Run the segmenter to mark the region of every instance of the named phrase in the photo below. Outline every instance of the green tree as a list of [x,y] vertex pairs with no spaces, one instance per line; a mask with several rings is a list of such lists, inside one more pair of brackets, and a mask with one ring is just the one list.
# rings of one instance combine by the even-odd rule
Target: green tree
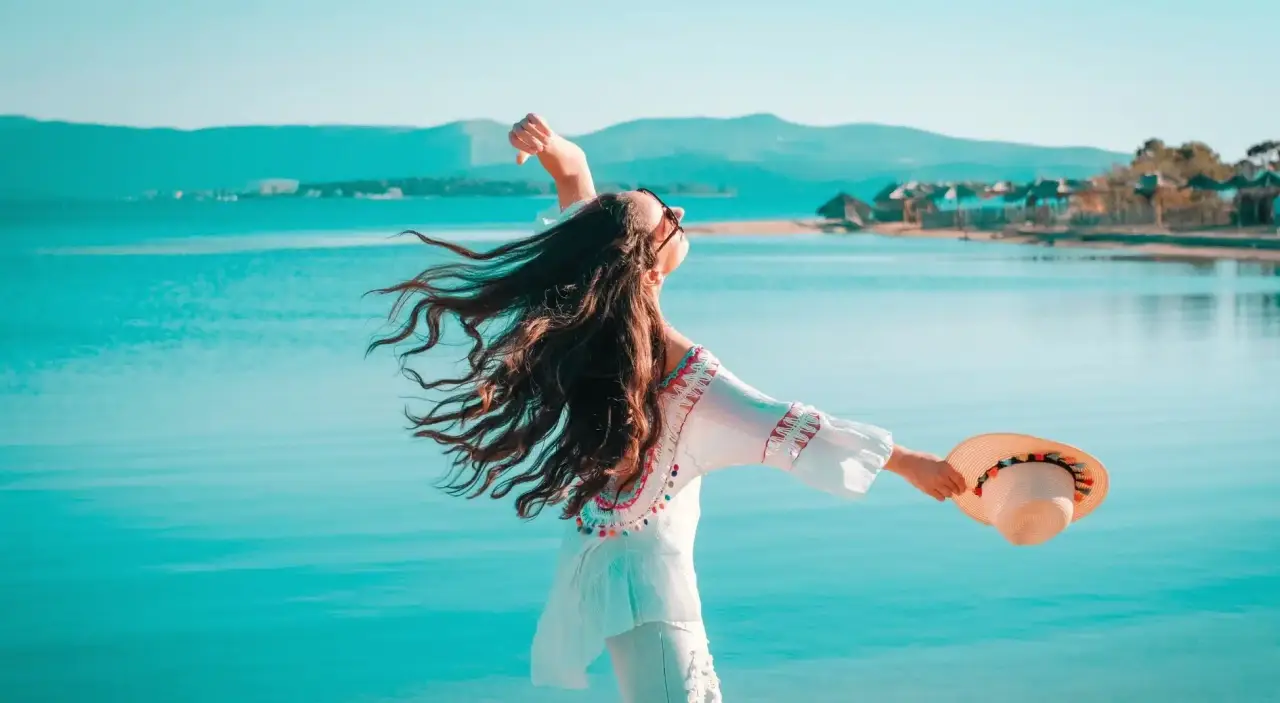
[[1150,138],[1143,143],[1135,152],[1135,162],[1139,160],[1153,158],[1166,151],[1166,147],[1164,142],[1157,138]]
[[1157,138],[1150,138],[1135,150],[1130,164],[1119,166],[1092,181],[1097,196],[1109,211],[1118,212],[1150,208],[1158,224],[1167,210],[1186,212],[1197,220],[1196,212],[1207,215],[1223,206],[1218,193],[1180,187],[1195,176],[1202,175],[1221,181],[1230,178],[1235,172],[1233,166],[1224,162],[1219,154],[1204,142],[1192,141],[1172,146]]
[[1280,140],[1266,140],[1249,147],[1246,151],[1246,157],[1255,163],[1260,168],[1280,168]]

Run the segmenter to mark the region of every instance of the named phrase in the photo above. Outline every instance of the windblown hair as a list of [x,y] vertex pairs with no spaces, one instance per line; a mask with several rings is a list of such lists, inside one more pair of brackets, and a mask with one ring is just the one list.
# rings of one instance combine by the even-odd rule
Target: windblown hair
[[[546,506],[564,504],[562,517],[571,517],[609,485],[626,485],[637,476],[661,432],[660,383],[666,365],[663,323],[654,299],[645,289],[643,274],[656,264],[656,246],[649,232],[637,226],[628,197],[604,194],[549,230],[482,252],[409,231],[424,243],[457,254],[463,261],[432,266],[410,280],[373,292],[397,295],[389,317],[399,328],[371,343],[369,351],[385,345],[415,344],[399,353],[405,375],[426,391],[442,391],[447,395],[422,416],[406,410],[415,436],[431,439],[444,446],[452,467],[442,486],[454,495],[502,499],[515,489],[517,514],[529,519]],[[446,318],[454,318],[471,341],[465,374],[458,378],[427,381],[405,363],[439,344]]]

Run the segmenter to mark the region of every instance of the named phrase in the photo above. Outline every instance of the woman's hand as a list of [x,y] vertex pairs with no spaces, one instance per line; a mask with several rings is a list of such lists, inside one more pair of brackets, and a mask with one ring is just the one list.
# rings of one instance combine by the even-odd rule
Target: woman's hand
[[540,154],[544,152],[555,135],[548,125],[537,115],[530,113],[520,121],[514,124],[508,135],[510,144],[518,151],[516,158],[517,164],[521,165],[532,156]]
[[966,490],[965,480],[950,464],[935,455],[911,450],[896,445],[885,468],[900,475],[920,491],[940,501],[959,494]]
[[594,185],[585,154],[578,146],[555,133],[542,118],[535,114],[530,113],[522,120],[514,124],[508,135],[510,144],[517,150],[516,163],[522,164],[535,154],[555,183],[561,209],[579,201],[591,199],[596,195]]

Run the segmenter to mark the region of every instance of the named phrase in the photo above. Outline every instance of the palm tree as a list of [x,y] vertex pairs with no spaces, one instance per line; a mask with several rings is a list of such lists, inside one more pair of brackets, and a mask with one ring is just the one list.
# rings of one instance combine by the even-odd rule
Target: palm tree
[[1155,158],[1167,149],[1165,144],[1161,139],[1155,138],[1150,138],[1143,143],[1135,152],[1135,159],[1150,158]]
[[1257,165],[1262,169],[1266,169],[1275,162],[1280,162],[1280,141],[1276,140],[1265,140],[1254,145],[1248,148],[1246,152],[1247,159],[1256,160]]

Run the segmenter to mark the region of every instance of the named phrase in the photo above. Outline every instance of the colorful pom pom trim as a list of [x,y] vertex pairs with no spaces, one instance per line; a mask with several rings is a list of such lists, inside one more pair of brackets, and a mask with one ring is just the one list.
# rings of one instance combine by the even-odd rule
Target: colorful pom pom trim
[[[641,517],[634,518],[621,527],[618,523],[589,521],[580,516],[576,518],[577,530],[585,535],[594,535],[602,539],[621,536],[626,537],[645,528],[650,523],[649,518],[643,516],[651,513],[655,515],[661,510],[665,510],[673,495],[668,492],[664,492]],[[669,472],[669,477],[665,485],[668,491],[675,486],[675,480],[679,475],[679,465],[673,465]]]
[[1059,466],[1073,475],[1075,486],[1074,501],[1078,503],[1083,501],[1091,492],[1094,481],[1089,471],[1087,464],[1079,461],[1075,457],[1065,456],[1056,452],[1049,453],[1033,453],[1015,456],[1003,459],[979,476],[972,491],[975,496],[981,497],[984,483],[998,475],[1003,470],[1023,463],[1045,463]]
[[673,374],[665,379],[661,387],[669,414],[663,428],[663,436],[657,445],[646,455],[642,474],[625,497],[617,496],[613,499],[599,495],[585,505],[576,520],[577,530],[584,535],[601,538],[627,537],[643,530],[665,509],[685,482],[680,480],[681,468],[675,462],[676,448],[686,419],[718,372],[719,362],[702,347],[693,347]]

